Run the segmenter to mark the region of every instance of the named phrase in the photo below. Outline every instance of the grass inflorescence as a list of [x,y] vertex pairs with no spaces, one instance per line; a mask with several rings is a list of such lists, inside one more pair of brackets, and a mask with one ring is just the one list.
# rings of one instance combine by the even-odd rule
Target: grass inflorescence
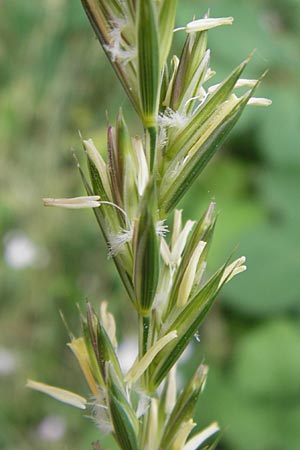
[[[243,79],[242,75],[249,61],[249,57],[235,68],[222,83],[211,84],[215,72],[210,68],[210,52],[207,48],[207,32],[212,28],[232,24],[233,18],[211,18],[207,15],[175,30],[187,34],[180,57],[170,55],[174,31],[177,4],[177,0],[109,0],[82,0],[83,7],[104,50],[119,78],[143,125],[143,137],[131,136],[121,108],[115,125],[109,125],[107,131],[107,159],[103,159],[91,139],[81,138],[87,161],[89,179],[80,168],[87,196],[74,198],[44,199],[44,205],[71,208],[92,208],[133,309],[138,317],[138,357],[127,373],[122,372],[118,357],[117,326],[105,302],[101,306],[101,314],[97,315],[91,305],[87,304],[86,313],[81,315],[82,337],[72,337],[69,346],[77,359],[90,390],[88,399],[68,391],[30,380],[27,385],[81,409],[88,409],[102,433],[112,433],[121,450],[213,450],[219,438],[219,427],[215,422],[204,430],[191,434],[196,424],[193,420],[195,405],[205,385],[208,367],[199,361],[199,367],[179,394],[176,385],[176,367],[179,359],[212,307],[221,288],[233,277],[246,269],[244,257],[226,261],[211,277],[206,273],[207,262],[216,223],[215,204],[211,203],[199,221],[182,221],[182,211],[175,209],[178,203],[217,151],[247,105],[267,105],[270,101],[253,97],[260,80]],[[164,221],[173,213],[173,226],[170,230]],[[240,95],[236,95],[240,87],[247,89]]]

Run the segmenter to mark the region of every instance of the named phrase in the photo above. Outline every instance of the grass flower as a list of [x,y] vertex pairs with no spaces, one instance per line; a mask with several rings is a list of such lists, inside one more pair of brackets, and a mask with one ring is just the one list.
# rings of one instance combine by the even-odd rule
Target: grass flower
[[[75,209],[91,207],[133,309],[138,318],[138,356],[125,375],[118,357],[117,326],[106,302],[102,303],[99,316],[87,303],[85,314],[81,314],[82,337],[72,337],[68,345],[78,362],[89,389],[88,400],[74,393],[30,380],[28,386],[79,408],[88,410],[94,422],[104,434],[111,432],[121,450],[213,450],[219,438],[219,426],[215,423],[191,435],[196,425],[193,419],[196,403],[200,398],[207,378],[207,367],[201,363],[195,373],[179,393],[176,384],[176,368],[181,356],[205,319],[224,284],[246,269],[244,257],[224,263],[214,274],[207,271],[210,250],[216,224],[215,203],[211,202],[200,220],[182,222],[182,211],[175,208],[215,154],[248,105],[268,106],[272,101],[253,96],[261,80],[242,78],[250,57],[237,66],[221,83],[207,86],[215,73],[210,66],[210,52],[207,46],[207,31],[216,27],[233,24],[233,17],[195,19],[179,29],[187,33],[180,56],[170,55],[174,31],[177,0],[110,0],[82,0],[83,6],[98,38],[138,115],[144,130],[143,137],[131,137],[122,110],[118,113],[115,125],[110,124],[107,129],[107,158],[102,157],[91,139],[81,139],[85,153],[89,177],[79,168],[87,196],[73,198],[44,198],[44,205]],[[173,212],[173,227],[167,226],[165,221]],[[247,89],[238,96],[235,89]]]

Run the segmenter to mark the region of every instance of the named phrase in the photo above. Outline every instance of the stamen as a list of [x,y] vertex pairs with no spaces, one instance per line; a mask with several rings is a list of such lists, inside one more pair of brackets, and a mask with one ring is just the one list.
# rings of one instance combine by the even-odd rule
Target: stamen
[[121,230],[119,234],[111,234],[109,238],[109,244],[108,242],[109,250],[109,255],[107,256],[111,257],[115,256],[121,252],[123,251],[125,245],[132,240],[133,232],[133,227],[131,226],[130,230],[122,229]]
[[158,123],[160,127],[173,128],[173,127],[179,129],[183,128],[187,123],[189,119],[188,117],[179,113],[179,111],[174,111],[170,108],[168,107],[164,113],[165,114],[160,114],[158,118]]
[[206,18],[191,21],[185,26],[187,27],[181,27],[174,30],[175,32],[177,31],[184,30],[188,33],[197,32],[208,30],[214,28],[225,25],[232,25],[233,21],[233,17],[217,18],[212,18],[204,17]]
[[81,196],[83,197],[67,198],[44,198],[43,200],[44,206],[59,207],[71,209],[91,208],[95,208],[100,206],[100,196]]
[[[114,19],[111,23],[112,28],[110,32],[110,44],[104,45],[104,49],[109,53],[112,62],[121,62],[124,64],[126,64],[133,59],[136,55],[136,49],[132,47],[127,46],[123,41],[122,34],[124,28],[126,27],[127,23],[124,19]],[[125,49],[122,47],[128,47]]]
[[247,105],[256,106],[269,106],[273,103],[272,102],[271,100],[266,98],[262,98],[252,97],[252,99],[251,97],[247,103]]
[[165,224],[165,220],[161,220],[157,222],[156,227],[156,232],[158,236],[166,237],[165,236],[168,231],[169,232],[168,226]]

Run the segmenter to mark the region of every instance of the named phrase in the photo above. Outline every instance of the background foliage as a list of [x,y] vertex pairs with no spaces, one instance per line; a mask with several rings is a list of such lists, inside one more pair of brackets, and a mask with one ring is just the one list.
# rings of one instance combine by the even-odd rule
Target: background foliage
[[[83,420],[79,412],[23,388],[27,377],[42,379],[52,384],[78,390],[79,371],[65,344],[68,336],[57,312],[62,309],[74,331],[78,330],[76,303],[83,304],[87,298],[95,304],[106,297],[123,328],[119,328],[119,340],[125,339],[129,349],[135,324],[124,294],[117,281],[112,263],[108,259],[91,212],[42,209],[42,196],[72,196],[84,194],[69,148],[81,156],[77,129],[86,137],[92,136],[101,148],[105,147],[106,110],[113,121],[120,100],[134,131],[139,128],[134,115],[86,20],[79,1],[61,0],[30,1],[2,0],[0,20],[0,114],[1,160],[0,244],[3,257],[0,263],[1,284],[0,317],[0,447],[5,450],[82,449],[99,436],[88,419]],[[182,378],[192,371],[192,352],[202,355],[210,366],[208,385],[197,410],[201,426],[216,418],[224,428],[222,450],[297,450],[300,439],[300,316],[300,303],[298,286],[300,255],[299,237],[300,101],[299,81],[300,69],[300,0],[222,0],[208,1],[182,1],[177,23],[183,25],[195,15],[200,18],[210,6],[212,16],[233,15],[235,26],[213,31],[209,35],[213,66],[221,80],[255,47],[256,52],[247,75],[256,77],[268,66],[269,72],[258,94],[273,99],[273,106],[269,110],[249,108],[219,155],[210,165],[184,201],[186,217],[198,218],[212,198],[216,199],[220,214],[213,251],[213,266],[221,262],[238,243],[240,253],[248,256],[248,271],[234,280],[227,288],[190,350],[190,357],[181,367]],[[56,435],[50,430],[57,422]],[[86,386],[80,386],[82,394],[86,393]],[[22,248],[26,258],[19,256]]]

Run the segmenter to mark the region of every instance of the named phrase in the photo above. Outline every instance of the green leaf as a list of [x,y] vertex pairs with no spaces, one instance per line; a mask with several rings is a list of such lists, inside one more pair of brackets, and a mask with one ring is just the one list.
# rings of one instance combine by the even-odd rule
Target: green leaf
[[205,53],[207,41],[207,35],[206,31],[201,33],[192,33],[187,36],[180,58],[178,69],[176,73],[172,89],[170,105],[171,109],[178,110],[181,103],[193,78],[196,71],[197,71]]
[[[131,273],[132,264],[131,260],[127,258],[123,261],[122,255],[114,255],[113,258],[115,264],[121,279],[130,299],[135,307],[136,306],[135,295],[132,280],[132,271]],[[94,213],[98,224],[103,235],[106,243],[109,248],[109,231],[108,229],[105,215],[103,213],[103,208],[101,207],[99,208],[93,208]],[[93,195],[93,191],[86,178],[82,170],[79,165],[79,170],[81,178],[88,195]],[[125,256],[128,256],[128,252]]]
[[104,382],[103,377],[101,373],[97,358],[98,350],[95,341],[92,341],[92,337],[87,324],[86,320],[82,317],[82,324],[83,336],[86,347],[88,353],[90,365],[93,373],[99,385],[103,387],[104,386]]
[[190,48],[190,52],[189,63],[187,67],[186,73],[186,77],[185,86],[189,85],[194,77],[203,58],[205,54],[207,47],[207,43],[208,35],[206,30],[201,32],[191,33],[191,38],[192,44]]
[[202,133],[200,130],[201,126],[214,114],[219,106],[228,99],[236,83],[249,61],[249,57],[235,69],[221,84],[218,88],[200,108],[198,112],[193,116],[191,120],[176,137],[173,142],[167,149],[167,158],[172,159],[179,153],[181,157],[186,154],[187,150],[198,140]]
[[81,0],[81,2],[89,20],[95,32],[97,37],[102,45],[108,44],[109,40],[109,29],[107,21],[108,21],[109,17],[107,17],[107,11],[103,10],[103,2],[96,0]]
[[163,213],[169,213],[176,206],[179,201],[199,175],[217,151],[241,115],[249,99],[249,94],[238,100],[234,100],[229,104],[225,104],[221,107],[216,116],[216,123],[214,117],[210,118],[200,129],[203,134],[198,135],[198,141],[190,142],[191,146],[186,153],[187,161],[183,163],[183,167],[177,171],[176,181],[172,183],[169,181],[172,172],[174,172],[175,160],[171,165],[166,172],[162,181],[161,190],[160,206],[162,209]]
[[109,201],[101,179],[99,173],[94,164],[88,156],[87,158],[89,171],[92,185],[94,194],[100,196],[101,200],[104,200]]
[[111,417],[114,427],[115,435],[118,442],[122,450],[138,450],[138,446],[136,433],[134,427],[130,418],[124,406],[121,402],[116,399],[114,395],[109,395],[109,404]]
[[196,423],[191,419],[186,422],[180,424],[176,430],[174,435],[172,436],[171,440],[164,448],[164,450],[182,450],[184,447],[188,437],[193,429],[196,425]]
[[108,2],[105,0],[100,1],[98,0],[98,3],[103,4],[103,6],[107,8],[110,7],[111,9],[111,13],[115,15],[122,15],[123,13],[122,7],[120,1],[118,0],[111,0]]
[[135,168],[133,158],[134,158],[131,139],[121,108],[120,108],[117,121],[116,144],[116,156],[118,160],[118,181],[124,207],[125,210],[129,217],[134,217],[137,208],[138,198],[135,181],[136,177]]
[[107,388],[110,396],[114,396],[116,400],[118,400],[123,406],[126,411],[128,416],[132,423],[136,433],[138,432],[138,422],[134,411],[130,403],[129,397],[125,387],[123,383],[120,379],[118,375],[115,371],[113,366],[109,361],[106,365],[107,381]]
[[214,437],[210,439],[210,444],[205,443],[204,446],[203,446],[196,450],[216,450],[218,444],[219,444],[222,435],[219,432],[217,435],[213,436]]
[[211,204],[205,213],[199,221],[193,231],[190,237],[183,253],[180,265],[177,271],[173,282],[168,304],[168,307],[166,312],[166,316],[170,313],[173,307],[175,306],[180,286],[185,272],[189,263],[191,256],[195,250],[198,243],[202,240],[208,243],[204,251],[206,257],[212,239],[213,231],[215,224],[215,220],[213,216],[214,203]]
[[155,218],[156,216],[156,189],[151,181],[145,192],[141,202],[141,207],[139,216],[135,223],[133,242],[134,252],[134,284],[138,306],[141,314],[145,316],[149,315],[156,291],[159,278],[159,266],[160,260],[158,239],[157,239]]
[[[121,279],[129,297],[135,307],[136,303],[135,298],[135,294],[132,281],[131,273],[128,273],[128,267],[124,265],[122,260],[119,255],[115,255],[113,258],[115,264]],[[105,240],[106,244],[109,245],[109,240],[107,226],[104,215],[100,208],[93,208],[94,213],[98,224],[101,230]],[[85,188],[89,196],[94,194],[83,172],[79,166],[79,171]]]
[[113,368],[119,379],[119,380],[123,380],[123,376],[116,353],[108,335],[105,329],[102,325],[97,316],[92,310],[90,304],[87,304],[87,323],[91,340],[103,379],[107,382],[106,363],[110,362]]
[[[126,66],[117,60],[113,61],[110,54],[109,49],[111,37],[111,25],[116,17],[110,12],[106,1],[94,0],[81,0],[84,9],[97,37],[101,44],[127,95],[139,115],[141,115],[140,104],[137,91],[134,87],[136,84],[136,77],[135,70],[132,64],[129,62]],[[115,6],[115,10],[120,9],[118,3],[120,2],[112,1]],[[122,16],[124,11],[120,11],[122,15],[117,18],[126,19],[126,18]]]
[[188,35],[186,38],[179,61],[179,64],[174,76],[172,87],[172,91],[170,97],[170,105],[171,109],[175,111],[177,110],[181,94],[184,90],[184,86],[186,73],[190,58],[190,51],[192,35]]
[[203,57],[199,63],[198,67],[190,81],[187,85],[184,91],[179,105],[178,104],[178,109],[183,112],[187,115],[189,115],[193,109],[194,106],[197,101],[197,95],[199,95],[200,89],[205,79],[206,74],[209,66],[210,58],[210,53],[208,50],[203,56]]
[[[90,177],[94,194],[100,196],[101,201],[112,202],[115,196],[112,195],[110,179],[109,178],[109,174],[107,170],[107,166],[91,140],[87,141],[83,140],[83,145],[87,154],[87,160]],[[107,229],[108,229],[117,233],[124,223],[124,217],[120,214],[118,210],[110,205],[102,204],[101,207],[101,212]]]
[[196,404],[198,400],[200,394],[204,387],[206,381],[207,371],[207,366],[201,364],[198,368],[193,376],[185,388],[183,389],[178,398],[171,414],[165,426],[163,431],[163,435],[162,439],[160,443],[160,448],[165,448],[167,444],[171,441],[177,430],[182,423],[187,421],[193,417],[194,412]]
[[214,275],[194,297],[179,314],[167,330],[163,330],[165,334],[173,330],[177,330],[178,338],[166,346],[157,356],[150,367],[151,372],[149,377],[151,381],[152,387],[154,390],[161,383],[171,368],[178,359],[189,343],[191,339],[210,310],[219,291],[220,287],[219,285],[225,268],[224,266]]
[[121,448],[125,450],[138,450],[137,442],[137,438],[139,430],[139,424],[134,411],[131,405],[128,401],[126,392],[122,383],[120,383],[120,378],[116,373],[112,364],[109,361],[106,365],[107,383],[107,390],[109,406],[111,415],[111,419],[113,423],[116,436]]
[[122,195],[122,176],[120,164],[119,157],[115,140],[115,129],[110,125],[107,130],[107,145],[109,164],[109,170],[112,187],[112,193],[115,203],[121,207],[123,206]]
[[191,437],[182,450],[214,450],[220,439],[220,432],[219,427],[217,423],[213,423],[198,433]]
[[131,140],[129,132],[121,109],[120,107],[117,119],[116,136],[116,147],[117,169],[117,173],[118,179],[120,186],[120,190],[123,194],[123,191],[124,163],[125,158],[128,153],[131,153]]
[[158,102],[160,94],[160,72],[159,49],[159,34],[156,11],[153,0],[139,0],[138,5],[137,41],[138,47],[138,74],[139,92],[142,112],[144,125],[147,128],[155,126],[156,124],[158,108]]
[[177,6],[177,0],[163,0],[160,8],[159,15],[159,31],[160,53],[160,68],[164,67],[164,65],[168,57],[172,43],[173,37],[173,31],[175,23],[176,14]]

